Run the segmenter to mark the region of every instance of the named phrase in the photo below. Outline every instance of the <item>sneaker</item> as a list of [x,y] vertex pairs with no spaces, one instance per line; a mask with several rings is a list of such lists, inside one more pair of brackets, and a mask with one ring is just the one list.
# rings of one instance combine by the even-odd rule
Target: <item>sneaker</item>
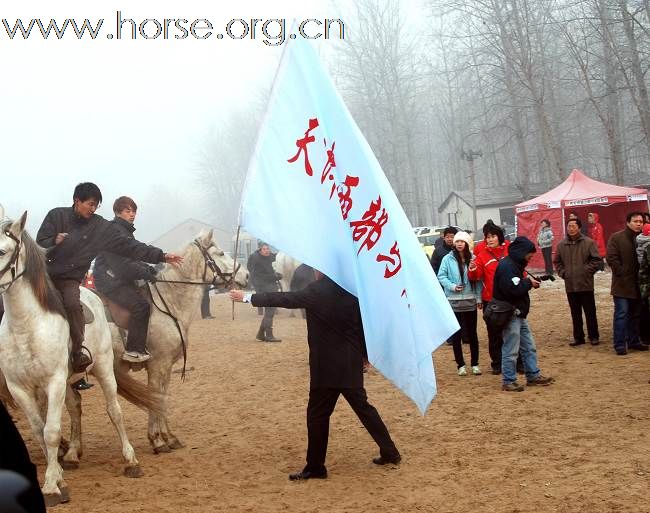
[[134,351],[125,351],[122,355],[121,359],[133,363],[142,363],[147,361],[152,357],[147,353],[142,353]]
[[555,381],[554,378],[550,377],[544,377],[543,375],[539,374],[537,377],[530,379],[527,380],[527,385],[530,386],[537,385],[542,386],[546,386],[551,384]]
[[502,385],[502,389],[503,391],[512,392],[520,392],[524,391],[524,387],[517,382],[516,381],[511,383],[505,384]]
[[460,368],[459,366],[457,373],[458,371],[458,376],[465,376],[467,375],[467,371],[465,366],[461,366]]
[[472,366],[471,369],[472,374],[475,375],[481,375],[482,373],[479,366]]

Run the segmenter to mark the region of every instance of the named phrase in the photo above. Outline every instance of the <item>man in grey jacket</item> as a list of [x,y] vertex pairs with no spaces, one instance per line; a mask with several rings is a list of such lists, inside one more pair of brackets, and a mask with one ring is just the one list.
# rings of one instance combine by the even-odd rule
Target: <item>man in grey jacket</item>
[[581,221],[577,219],[570,219],[566,226],[567,237],[558,243],[554,263],[558,274],[564,281],[567,298],[570,308],[573,326],[573,341],[568,344],[573,347],[585,344],[585,335],[583,327],[582,312],[584,311],[587,327],[587,332],[591,345],[599,345],[599,334],[594,291],[594,275],[602,266],[602,261],[595,242],[581,233]]

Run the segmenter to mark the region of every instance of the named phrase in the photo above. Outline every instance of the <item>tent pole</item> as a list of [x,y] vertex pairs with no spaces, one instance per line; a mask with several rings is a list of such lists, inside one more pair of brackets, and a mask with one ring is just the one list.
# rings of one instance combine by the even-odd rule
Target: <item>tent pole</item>
[[565,215],[564,202],[562,201],[561,200],[560,205],[562,217],[562,226],[563,238],[566,237],[566,228]]

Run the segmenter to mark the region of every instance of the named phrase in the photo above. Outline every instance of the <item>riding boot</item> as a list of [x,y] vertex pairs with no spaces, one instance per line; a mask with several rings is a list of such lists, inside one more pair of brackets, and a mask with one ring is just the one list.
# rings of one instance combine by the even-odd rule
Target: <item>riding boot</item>
[[264,341],[266,340],[265,333],[265,329],[263,325],[264,324],[261,324],[257,333],[256,338],[256,339],[260,341]]
[[268,342],[281,342],[281,339],[279,339],[274,337],[272,327],[270,327],[265,329],[265,341]]
[[76,373],[84,372],[88,366],[92,363],[92,358],[87,354],[82,351],[83,345],[83,341],[77,341],[73,339],[72,342],[72,348],[71,357],[72,363],[72,370]]

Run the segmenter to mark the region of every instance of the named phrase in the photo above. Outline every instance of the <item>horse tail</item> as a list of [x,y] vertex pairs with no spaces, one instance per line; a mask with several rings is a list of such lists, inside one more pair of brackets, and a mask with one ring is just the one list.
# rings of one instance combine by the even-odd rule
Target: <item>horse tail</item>
[[161,393],[153,391],[145,384],[131,377],[128,370],[115,361],[114,370],[118,394],[131,403],[144,410],[159,415],[163,414],[165,409],[164,397]]

